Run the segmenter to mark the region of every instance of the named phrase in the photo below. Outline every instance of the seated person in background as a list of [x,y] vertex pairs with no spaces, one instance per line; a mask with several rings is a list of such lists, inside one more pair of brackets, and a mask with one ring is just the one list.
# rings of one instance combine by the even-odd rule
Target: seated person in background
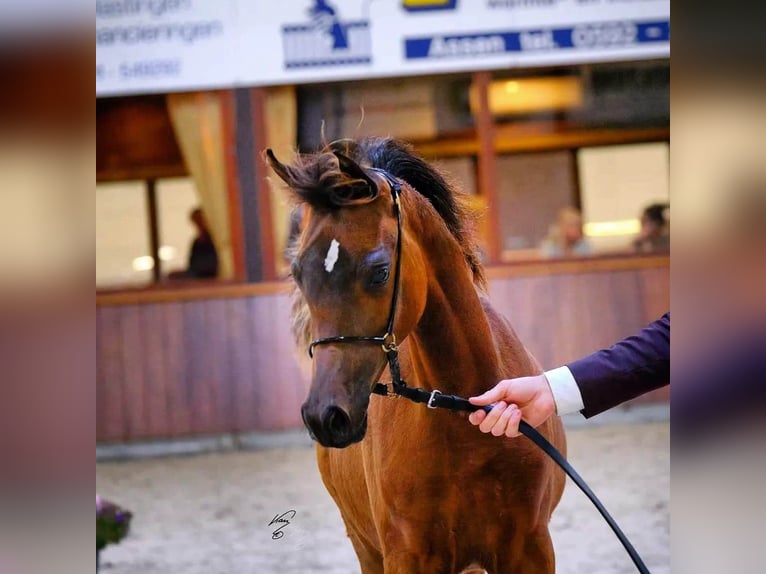
[[190,250],[187,270],[173,272],[168,275],[168,279],[182,279],[215,278],[218,272],[218,259],[217,252],[210,233],[203,212],[199,207],[190,212],[190,220],[196,229],[197,233]]
[[664,252],[669,251],[670,247],[669,227],[666,212],[669,208],[668,204],[655,203],[644,209],[641,218],[641,229],[638,236],[633,243],[635,251],[644,253],[653,252]]
[[552,258],[559,257],[586,256],[592,254],[592,246],[584,236],[582,226],[582,218],[580,213],[576,208],[566,207],[559,212],[556,224],[551,225],[548,236],[542,241],[541,250],[544,256]]

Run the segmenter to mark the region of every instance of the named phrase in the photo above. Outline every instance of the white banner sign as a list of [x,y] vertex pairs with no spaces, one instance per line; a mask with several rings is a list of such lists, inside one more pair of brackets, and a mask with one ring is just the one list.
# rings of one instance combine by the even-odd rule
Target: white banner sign
[[97,30],[96,95],[107,95],[301,83],[490,69],[669,57],[669,0],[166,0],[96,0]]

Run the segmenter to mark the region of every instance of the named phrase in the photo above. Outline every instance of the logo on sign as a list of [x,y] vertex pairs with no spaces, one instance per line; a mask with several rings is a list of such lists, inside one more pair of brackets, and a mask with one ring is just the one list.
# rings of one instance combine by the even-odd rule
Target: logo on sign
[[326,0],[314,0],[308,11],[310,21],[306,23],[285,25],[282,29],[285,65],[286,69],[363,64],[370,64],[372,60],[371,53],[370,26],[368,19],[344,20],[333,5]]
[[442,10],[454,10],[457,4],[457,0],[402,0],[402,6],[406,11],[411,12],[439,11]]

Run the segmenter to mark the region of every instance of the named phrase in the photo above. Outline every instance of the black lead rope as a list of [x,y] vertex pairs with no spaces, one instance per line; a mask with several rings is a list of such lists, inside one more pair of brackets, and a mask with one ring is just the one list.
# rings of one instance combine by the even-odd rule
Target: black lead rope
[[[560,452],[538,431],[523,420],[519,423],[519,431],[528,438],[552,459],[572,480],[589,499],[607,523],[627,552],[640,574],[650,574],[649,570],[632,544],[602,503],[585,481]],[[373,393],[388,396],[400,396],[417,403],[424,403],[431,409],[441,408],[453,411],[473,412],[482,409],[489,414],[493,406],[478,406],[459,396],[443,394],[436,390],[430,392],[423,389],[410,387],[399,377],[398,358],[391,356],[398,354],[397,350],[387,352],[390,367],[394,367],[392,373],[395,382],[390,385],[393,390],[389,392],[389,385],[378,383],[373,388]]]
[[[519,424],[519,432],[526,436],[551,458],[572,480],[589,499],[607,523],[627,552],[640,574],[649,574],[649,570],[630,541],[596,495],[585,481],[569,463],[566,459],[543,435],[523,420]],[[492,406],[484,407],[485,412],[489,412]]]

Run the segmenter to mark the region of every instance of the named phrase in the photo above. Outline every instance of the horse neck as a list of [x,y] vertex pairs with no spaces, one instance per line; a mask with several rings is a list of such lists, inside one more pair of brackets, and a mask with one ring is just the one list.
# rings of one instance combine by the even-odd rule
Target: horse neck
[[466,264],[464,254],[451,234],[442,233],[429,241],[429,248],[426,253],[429,278],[427,300],[424,312],[411,335],[410,352],[413,371],[418,385],[427,388],[438,388],[441,392],[465,396],[481,393],[497,381],[500,371],[493,334],[471,273]]

